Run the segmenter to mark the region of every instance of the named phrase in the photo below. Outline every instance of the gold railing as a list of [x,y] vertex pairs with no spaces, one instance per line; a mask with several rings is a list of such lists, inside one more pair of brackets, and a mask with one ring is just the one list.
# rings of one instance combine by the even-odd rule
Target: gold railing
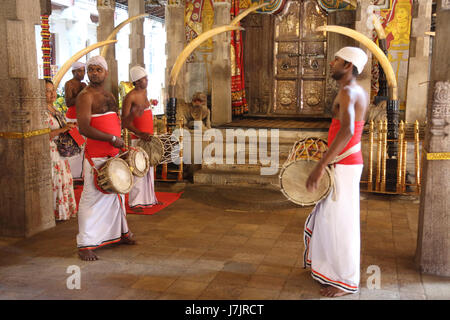
[[[421,129],[418,121],[415,122],[412,130],[408,130],[407,125],[404,121],[400,121],[399,126],[398,140],[387,139],[387,120],[379,120],[376,124],[373,120],[369,124],[368,134],[363,139],[368,142],[368,155],[366,163],[368,163],[367,180],[361,182],[361,191],[378,193],[401,194],[420,194],[421,188],[421,154],[420,150],[421,144]],[[397,154],[396,183],[395,191],[386,191],[386,168],[388,156],[387,148],[389,143],[396,143],[398,150]],[[414,172],[415,178],[413,183],[408,183],[406,178],[407,174],[407,169],[408,143],[413,143],[414,147]],[[376,151],[376,161],[374,161],[374,148]]]

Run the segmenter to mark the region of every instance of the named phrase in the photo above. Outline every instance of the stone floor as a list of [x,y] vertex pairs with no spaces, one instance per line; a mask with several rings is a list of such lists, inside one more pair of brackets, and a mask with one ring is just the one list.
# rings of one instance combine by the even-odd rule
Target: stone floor
[[[301,208],[287,202],[279,192],[245,188],[184,185],[184,192],[180,200],[152,216],[128,215],[128,223],[139,242],[136,246],[115,245],[97,250],[100,261],[84,262],[78,259],[76,249],[77,219],[58,223],[56,227],[26,239],[0,238],[0,299],[197,299],[201,300],[220,299],[258,299],[321,299],[319,292],[320,286],[312,279],[308,270],[302,268],[303,237],[302,233],[305,220],[311,208]],[[450,279],[419,273],[414,264],[418,217],[418,200],[371,194],[364,194],[361,203],[362,254],[361,259],[361,288],[359,292],[339,299],[450,299]],[[68,290],[67,283],[69,266],[79,266],[81,276],[81,289]],[[372,265],[378,266],[381,271],[381,288],[369,290],[366,282],[371,275],[367,268]]]

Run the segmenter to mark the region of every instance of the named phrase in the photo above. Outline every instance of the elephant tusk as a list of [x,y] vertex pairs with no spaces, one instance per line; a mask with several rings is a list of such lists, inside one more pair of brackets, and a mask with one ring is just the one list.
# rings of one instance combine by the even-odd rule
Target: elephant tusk
[[244,29],[238,26],[224,25],[207,31],[201,34],[196,38],[189,43],[178,56],[172,68],[170,75],[170,79],[169,83],[171,86],[175,86],[177,79],[179,73],[184,63],[192,52],[200,45],[205,41],[210,38],[218,34],[229,31],[240,30]]
[[380,63],[387,78],[388,84],[392,91],[391,100],[398,100],[398,93],[397,82],[394,71],[388,59],[384,53],[374,42],[364,35],[354,30],[344,27],[332,25],[327,26],[321,26],[315,29],[317,31],[334,32],[342,34],[350,37],[356,40],[368,48],[377,59]]
[[[110,35],[108,36],[106,40],[112,40],[123,27],[133,21],[137,19],[149,16],[149,14],[141,14],[130,18],[124,21],[114,28]],[[102,57],[106,57],[107,52],[109,47],[103,47],[100,54]]]
[[81,50],[75,54],[68,60],[65,62],[61,68],[53,78],[53,81],[55,89],[58,88],[60,82],[63,77],[74,62],[78,61],[81,57],[94,50],[100,47],[104,46],[117,42],[117,40],[105,40],[107,41],[102,41],[91,45]]

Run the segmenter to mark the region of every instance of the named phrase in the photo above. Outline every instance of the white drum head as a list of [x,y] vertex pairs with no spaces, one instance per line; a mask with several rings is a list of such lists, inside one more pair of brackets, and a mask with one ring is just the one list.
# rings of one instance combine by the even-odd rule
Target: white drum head
[[327,169],[324,175],[319,182],[318,189],[314,192],[309,192],[306,188],[306,182],[309,175],[316,166],[317,162],[313,161],[297,160],[284,167],[280,173],[280,186],[283,193],[290,201],[303,206],[313,205],[323,198],[327,196],[330,191],[331,182],[329,172]]
[[136,169],[142,172],[143,171],[145,171],[147,164],[146,159],[143,153],[144,152],[137,152],[135,156],[135,163]]
[[132,174],[127,164],[124,160],[117,158],[109,161],[111,161],[108,167],[108,173],[112,186],[116,189],[118,193],[128,193],[131,189],[133,183],[133,179]]

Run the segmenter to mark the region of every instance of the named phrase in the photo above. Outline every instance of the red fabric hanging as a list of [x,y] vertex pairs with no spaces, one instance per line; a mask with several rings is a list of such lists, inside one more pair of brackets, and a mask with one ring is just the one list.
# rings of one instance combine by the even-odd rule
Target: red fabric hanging
[[[232,107],[232,113],[233,117],[242,115],[248,113],[248,106],[245,94],[244,68],[243,51],[243,44],[241,31],[232,31],[231,34],[231,71],[232,77],[231,81]],[[232,0],[231,5],[231,20],[239,14],[239,4],[240,0]]]

